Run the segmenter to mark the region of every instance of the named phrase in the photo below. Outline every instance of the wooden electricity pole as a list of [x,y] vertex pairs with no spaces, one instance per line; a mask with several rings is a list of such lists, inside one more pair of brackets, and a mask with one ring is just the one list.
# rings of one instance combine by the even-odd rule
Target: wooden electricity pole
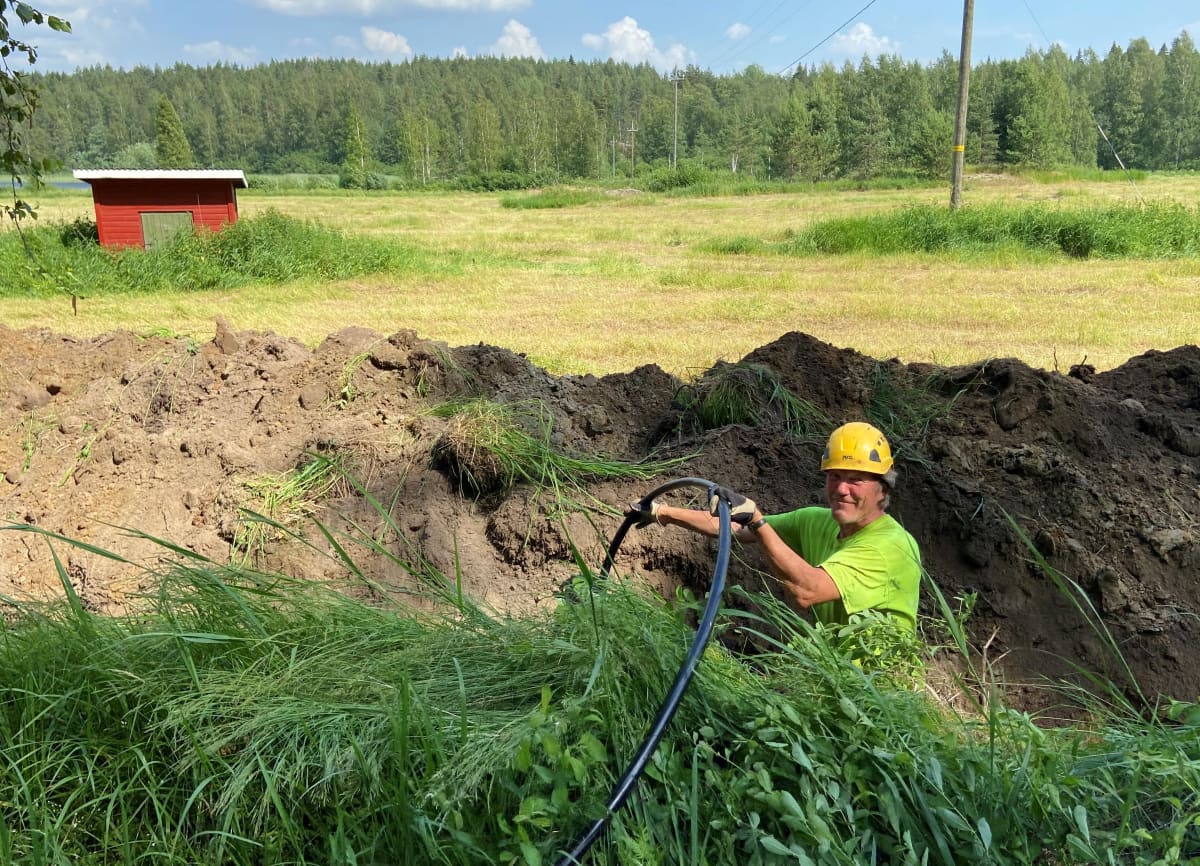
[[955,127],[951,179],[952,188],[950,205],[952,210],[960,209],[962,202],[962,189],[965,154],[965,146],[972,33],[974,0],[964,0],[964,10],[959,65],[959,85]]
[[679,84],[685,77],[676,70],[673,71],[671,80],[674,85],[674,116],[673,139],[672,168],[677,169],[678,162],[677,157],[678,115],[678,100]]
[[636,127],[633,120],[631,120],[629,129],[630,141],[631,169],[630,177],[633,178],[635,171],[635,137]]

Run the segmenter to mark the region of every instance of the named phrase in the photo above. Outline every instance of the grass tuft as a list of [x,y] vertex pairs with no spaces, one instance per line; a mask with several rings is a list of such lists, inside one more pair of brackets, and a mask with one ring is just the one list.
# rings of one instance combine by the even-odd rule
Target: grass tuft
[[714,367],[694,382],[684,386],[676,397],[677,401],[683,408],[683,424],[699,431],[714,429],[732,424],[742,424],[754,427],[775,426],[797,439],[820,435],[832,426],[829,417],[816,405],[794,394],[783,385],[775,371],[761,364],[718,362]]
[[511,209],[548,209],[572,207],[594,204],[604,200],[604,193],[596,189],[578,189],[562,187],[556,187],[529,194],[502,195],[500,199],[501,206]]
[[544,405],[536,402],[504,404],[484,399],[470,399],[445,403],[433,410],[434,415],[451,419],[434,448],[435,459],[448,470],[463,493],[474,498],[502,494],[518,483],[528,484],[539,490],[550,489],[559,499],[585,494],[588,482],[610,479],[647,480],[663,473],[680,463],[682,459],[631,463],[598,457],[563,453],[553,445],[553,416]]

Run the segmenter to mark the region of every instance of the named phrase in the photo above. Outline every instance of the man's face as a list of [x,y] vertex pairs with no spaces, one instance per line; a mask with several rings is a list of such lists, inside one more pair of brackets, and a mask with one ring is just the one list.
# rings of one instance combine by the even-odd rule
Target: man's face
[[834,519],[842,529],[843,537],[862,528],[883,514],[884,486],[879,476],[856,470],[834,470],[826,470],[825,486],[826,496]]

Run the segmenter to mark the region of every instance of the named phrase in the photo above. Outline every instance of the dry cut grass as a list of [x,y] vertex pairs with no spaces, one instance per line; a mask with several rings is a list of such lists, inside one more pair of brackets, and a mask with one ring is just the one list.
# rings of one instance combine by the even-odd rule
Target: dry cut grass
[[[404,327],[454,346],[482,342],[513,348],[556,373],[614,373],[652,362],[688,379],[794,330],[877,357],[951,364],[1012,355],[1040,368],[1059,369],[1084,361],[1106,370],[1141,352],[1196,342],[1200,331],[1200,260],[1082,260],[912,255],[811,257],[708,251],[733,240],[779,241],[819,219],[866,214],[948,201],[948,189],[697,198],[633,195],[611,196],[596,204],[545,210],[501,207],[499,194],[241,194],[241,214],[251,217],[269,210],[421,248],[443,266],[319,285],[249,286],[234,292],[137,297],[83,297],[74,313],[68,300],[0,299],[0,321],[13,328],[40,327],[84,336],[116,329],[210,337],[218,314],[237,328],[269,330],[313,344],[344,325],[365,325],[387,334]],[[982,176],[968,182],[966,205],[1005,202],[1071,208],[1125,201],[1195,201],[1200,178],[1152,177],[1137,183],[1045,182]],[[41,204],[42,221],[68,220],[91,213],[87,192],[49,194]]]

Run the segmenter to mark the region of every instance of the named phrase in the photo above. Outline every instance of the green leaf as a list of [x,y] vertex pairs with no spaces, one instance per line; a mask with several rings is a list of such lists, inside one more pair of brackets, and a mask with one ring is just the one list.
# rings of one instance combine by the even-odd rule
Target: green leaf
[[979,835],[985,851],[990,850],[992,835],[989,823],[985,818],[980,817],[977,823],[977,827]]
[[803,812],[795,798],[790,792],[785,790],[780,792],[779,799],[780,804],[786,812],[796,816],[803,816]]
[[765,836],[760,838],[760,843],[764,849],[773,854],[784,856],[791,856],[792,854],[789,848],[773,836]]
[[958,814],[952,810],[945,808],[938,808],[935,811],[944,821],[956,830],[970,832],[972,827]]
[[1081,836],[1090,843],[1090,835],[1088,823],[1088,816],[1086,808],[1082,805],[1077,804],[1073,809],[1072,813],[1075,824]]
[[799,741],[792,744],[791,753],[792,760],[804,769],[811,772],[814,768],[813,764]]
[[597,762],[607,762],[607,750],[603,743],[591,733],[584,733],[580,739],[580,744],[587,756]]
[[520,845],[525,863],[529,866],[541,866],[542,862],[542,855],[535,845],[529,842],[521,842]]
[[842,711],[849,719],[857,721],[861,714],[856,705],[844,696],[839,699],[838,704]]

